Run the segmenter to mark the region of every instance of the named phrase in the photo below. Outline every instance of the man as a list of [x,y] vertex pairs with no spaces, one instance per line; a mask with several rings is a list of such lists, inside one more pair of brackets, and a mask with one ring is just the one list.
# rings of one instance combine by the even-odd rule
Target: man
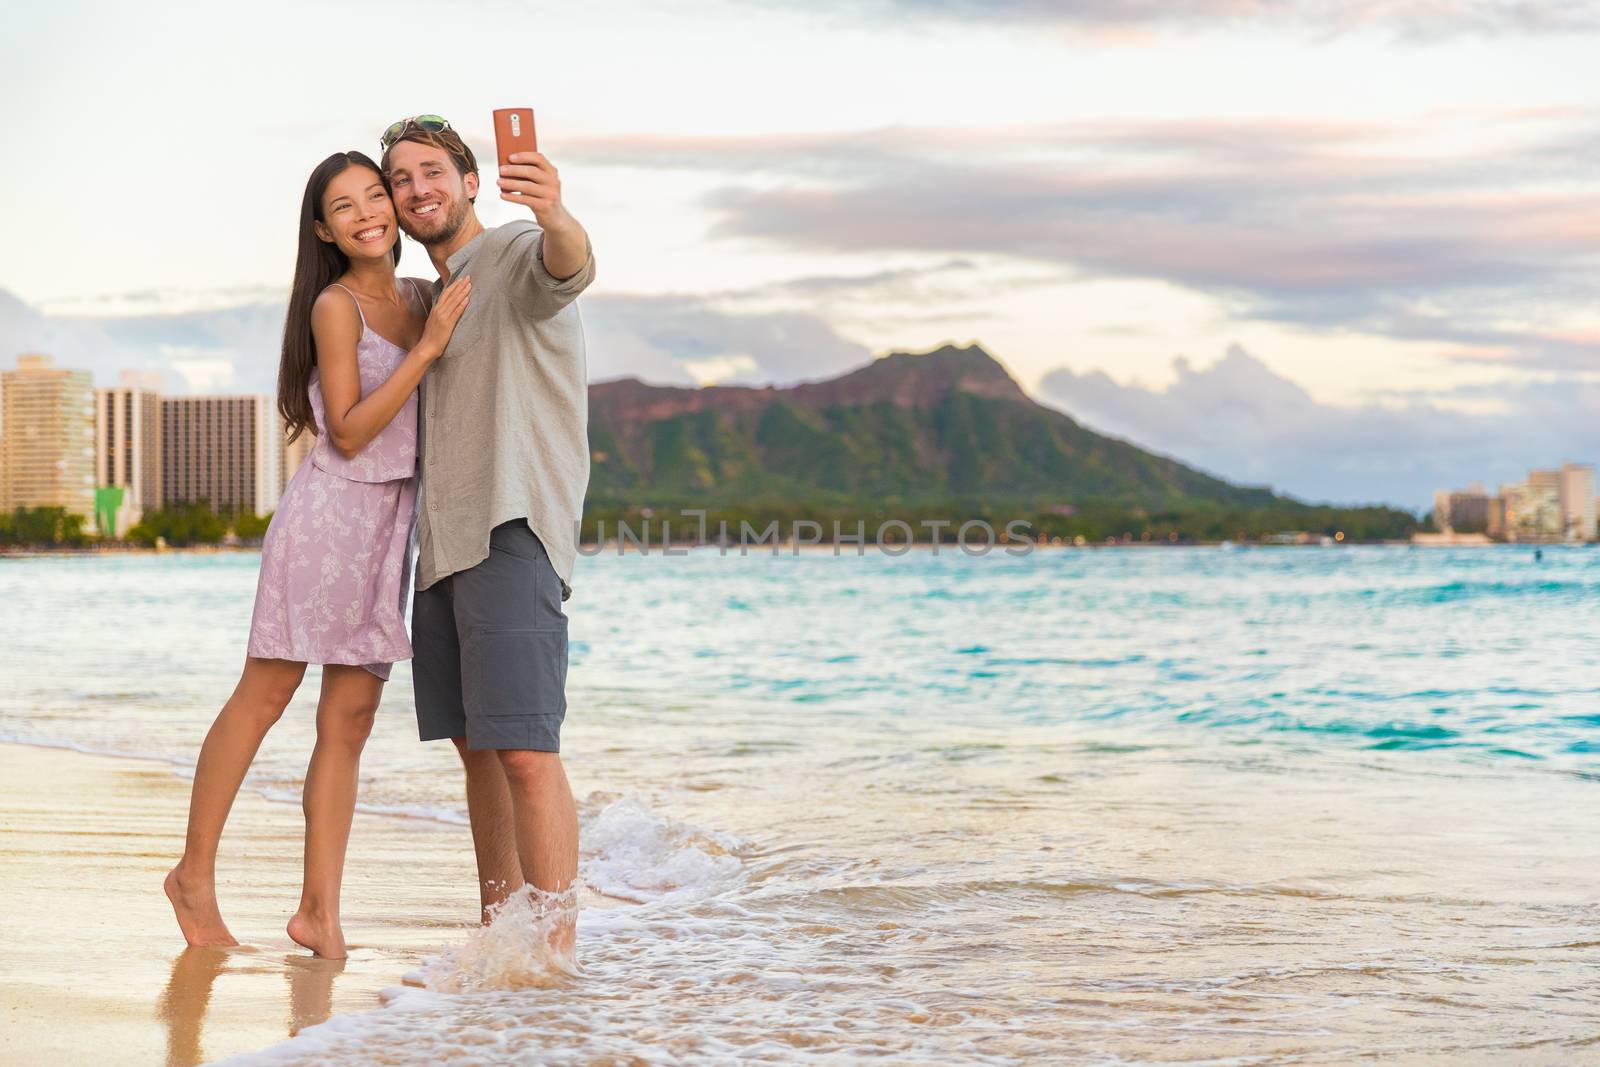
[[455,276],[471,276],[473,293],[448,347],[426,376],[421,390],[419,551],[413,608],[414,686],[421,739],[452,739],[463,761],[485,922],[490,908],[526,883],[557,917],[550,944],[570,960],[574,953],[578,828],[575,803],[558,753],[568,655],[567,621],[561,604],[569,595],[578,524],[589,474],[584,336],[575,297],[593,280],[594,262],[587,233],[562,203],[559,172],[541,152],[515,154],[497,177],[502,199],[531,208],[535,221],[520,220],[487,230],[475,215],[479,178],[474,154],[443,118],[423,116],[394,123],[384,135],[382,166],[402,229],[426,248],[440,277],[436,293]]

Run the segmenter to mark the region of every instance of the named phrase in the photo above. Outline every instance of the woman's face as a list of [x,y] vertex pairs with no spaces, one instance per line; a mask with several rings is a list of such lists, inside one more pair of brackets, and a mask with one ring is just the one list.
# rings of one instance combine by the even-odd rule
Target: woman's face
[[316,223],[318,237],[337,246],[352,261],[387,257],[399,236],[393,206],[379,174],[363,166],[350,166],[332,179],[323,193],[321,207],[323,221]]

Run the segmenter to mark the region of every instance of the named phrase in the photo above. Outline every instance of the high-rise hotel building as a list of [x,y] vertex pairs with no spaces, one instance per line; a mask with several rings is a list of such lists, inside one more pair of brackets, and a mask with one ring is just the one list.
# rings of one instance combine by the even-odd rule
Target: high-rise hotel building
[[1453,490],[1439,490],[1435,492],[1433,518],[1437,528],[1443,532],[1484,533],[1490,523],[1491,498],[1483,487],[1475,484],[1463,491]]
[[1600,534],[1597,530],[1597,509],[1595,467],[1591,464],[1565,462],[1557,473],[1558,481],[1558,493],[1565,539],[1573,541],[1594,540]]
[[17,369],[0,373],[0,509],[8,511],[18,507],[60,507],[86,518],[93,514],[95,498],[95,396],[90,372],[55,368],[47,355],[25,354],[17,358]]
[[160,375],[123,371],[120,386],[95,390],[95,482],[102,497],[111,489],[121,489],[121,494],[111,494],[113,501],[95,510],[102,536],[120,536],[140,520],[144,512],[162,507],[162,445]]
[[164,506],[206,500],[217,512],[267,514],[275,509],[281,492],[284,452],[281,422],[272,397],[264,395],[223,395],[215,396],[168,396],[162,398],[162,497]]

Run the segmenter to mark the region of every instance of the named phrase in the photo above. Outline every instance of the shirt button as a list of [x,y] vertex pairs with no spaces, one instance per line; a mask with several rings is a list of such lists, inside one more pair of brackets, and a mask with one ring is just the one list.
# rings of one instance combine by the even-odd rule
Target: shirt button
[[429,503],[429,510],[437,510],[437,503]]

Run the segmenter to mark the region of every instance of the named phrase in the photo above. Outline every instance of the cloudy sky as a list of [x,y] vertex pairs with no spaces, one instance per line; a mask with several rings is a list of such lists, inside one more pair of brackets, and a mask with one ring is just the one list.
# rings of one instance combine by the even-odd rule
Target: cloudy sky
[[[123,367],[159,371],[171,391],[270,391],[304,177],[328,153],[353,146],[376,154],[377,131],[397,117],[431,110],[448,116],[491,158],[490,109],[527,103],[597,251],[598,279],[583,299],[594,379],[633,374],[658,382],[788,382],[830,375],[890,351],[980,342],[1037,398],[1100,428],[1230,477],[1314,498],[1423,505],[1436,485],[1513,480],[1531,465],[1600,457],[1600,118],[1600,3],[1547,0],[915,0],[410,4],[53,4],[9,14],[0,67],[13,110],[0,189],[10,207],[0,285],[0,367],[21,350],[44,350],[110,384]],[[410,245],[401,271],[431,277],[425,254]],[[515,218],[518,209],[487,199],[486,222]]]

